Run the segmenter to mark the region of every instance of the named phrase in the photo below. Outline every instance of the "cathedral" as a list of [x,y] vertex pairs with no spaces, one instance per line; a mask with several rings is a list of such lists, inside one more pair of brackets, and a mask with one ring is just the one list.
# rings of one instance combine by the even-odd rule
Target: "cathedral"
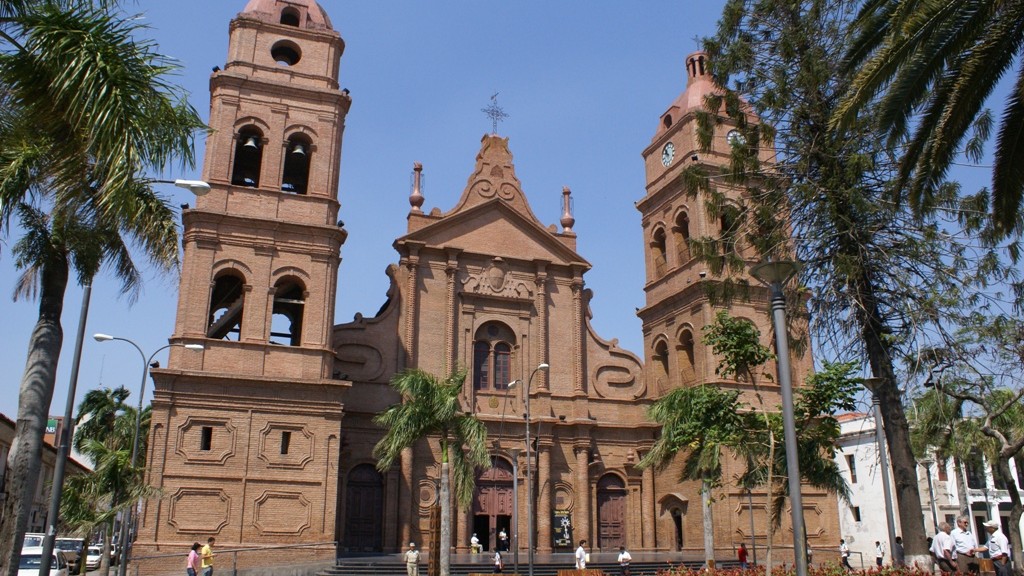
[[[704,549],[699,483],[679,481],[681,461],[661,470],[636,468],[661,430],[645,416],[651,404],[673,388],[703,384],[727,387],[752,397],[751,384],[715,375],[716,357],[701,342],[701,330],[717,313],[704,287],[717,279],[690,255],[690,238],[716,235],[729,222],[709,215],[700,199],[688,196],[678,176],[695,162],[711,171],[728,165],[731,132],[726,118],[709,151],[699,151],[694,115],[714,89],[702,52],[685,58],[686,86],[652,125],[652,142],[642,152],[647,192],[635,202],[643,223],[633,237],[644,245],[646,272],[642,359],[593,330],[585,276],[592,265],[578,252],[570,189],[563,189],[561,221],[547,226],[536,218],[516,172],[509,140],[493,133],[482,136],[476,158],[463,158],[469,177],[456,205],[424,212],[420,165],[416,165],[405,234],[395,240],[396,260],[385,268],[391,283],[378,312],[335,325],[334,308],[341,251],[347,235],[339,216],[338,188],[342,139],[351,96],[339,87],[339,65],[345,45],[323,8],[311,0],[251,0],[231,23],[227,64],[210,77],[211,105],[203,176],[212,190],[183,213],[183,264],[172,344],[203,344],[199,352],[172,347],[168,367],[152,370],[155,383],[147,472],[160,497],[149,500],[140,519],[135,553],[173,553],[212,536],[222,549],[314,543],[339,552],[396,552],[412,541],[429,546],[430,511],[438,501],[440,460],[438,439],[423,439],[387,471],[379,471],[371,451],[384,432],[371,419],[400,399],[388,383],[399,371],[417,367],[442,377],[463,366],[468,372],[461,398],[465,410],[486,423],[493,466],[479,471],[472,505],[454,508],[453,547],[467,553],[472,533],[490,550],[504,530],[523,551],[532,531],[538,553],[568,551],[576,540],[588,539],[593,550],[684,552]],[[730,461],[713,499],[715,542],[723,556],[743,542],[765,543],[766,493],[741,491],[731,481],[741,467]],[[835,546],[839,538],[835,498],[805,486],[804,513],[811,547]],[[729,305],[730,314],[751,320],[771,343],[767,289],[753,288],[749,299]],[[809,353],[793,362],[794,382],[801,382],[812,367]],[[778,405],[778,387],[762,384],[771,405]],[[793,542],[786,519],[775,543]],[[528,406],[531,443],[524,444],[524,416]],[[738,199],[743,189],[723,190]]]

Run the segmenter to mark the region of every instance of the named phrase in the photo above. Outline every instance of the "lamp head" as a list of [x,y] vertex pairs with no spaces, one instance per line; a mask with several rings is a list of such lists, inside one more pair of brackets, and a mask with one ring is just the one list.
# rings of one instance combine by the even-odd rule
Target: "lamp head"
[[206,194],[210,191],[211,187],[207,182],[198,180],[188,180],[178,179],[173,182],[175,186],[188,190],[198,197]]
[[548,371],[550,367],[548,363],[542,363],[537,366],[537,370],[546,371]]
[[183,347],[189,350],[193,350],[198,351],[203,350],[206,348],[201,344],[187,344]]
[[507,389],[511,389],[515,388],[518,384],[520,380],[514,380],[510,382],[509,382],[506,387]]
[[768,260],[750,268],[749,273],[759,281],[767,285],[778,284],[784,284],[796,274],[799,270],[799,264],[792,261],[776,261]]
[[97,333],[92,336],[98,342],[103,342],[112,340],[114,337],[110,335],[99,333]]

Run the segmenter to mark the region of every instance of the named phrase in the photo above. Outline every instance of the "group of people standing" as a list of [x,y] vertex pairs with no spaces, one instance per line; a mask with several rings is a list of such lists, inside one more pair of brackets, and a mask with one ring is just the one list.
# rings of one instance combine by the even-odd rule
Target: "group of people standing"
[[963,572],[979,573],[983,564],[990,560],[997,576],[1011,576],[1009,541],[1001,531],[1000,521],[996,520],[985,521],[982,525],[988,535],[986,546],[979,545],[976,538],[970,531],[970,516],[962,515],[956,519],[957,528],[953,529],[948,522],[939,523],[939,531],[933,539],[930,550],[942,573]]
[[187,576],[212,576],[213,572],[213,563],[214,555],[212,549],[215,542],[215,538],[209,537],[206,545],[201,545],[198,541],[193,544],[188,555],[186,569]]

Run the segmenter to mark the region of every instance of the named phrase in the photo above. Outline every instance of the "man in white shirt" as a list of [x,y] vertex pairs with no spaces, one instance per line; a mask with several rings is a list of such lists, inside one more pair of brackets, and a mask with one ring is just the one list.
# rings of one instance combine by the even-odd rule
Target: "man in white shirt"
[[951,526],[946,522],[942,522],[939,526],[940,531],[935,536],[932,543],[931,552],[934,556],[938,566],[943,573],[952,573],[956,571],[954,543],[953,539],[950,534],[951,530]]
[[982,524],[989,535],[987,546],[990,557],[993,561],[995,566],[997,576],[1010,576],[1011,572],[1009,560],[1010,547],[1007,538],[1000,530],[1000,524],[999,520],[990,520]]
[[580,540],[579,545],[575,553],[575,567],[578,571],[586,568],[586,558],[587,554],[585,548],[587,541],[585,540]]
[[978,546],[977,541],[972,533],[968,531],[970,524],[970,517],[963,515],[956,519],[956,527],[950,534],[954,541],[954,548],[957,567],[961,573],[966,574],[969,572],[975,574],[979,573],[979,566],[977,560],[977,553],[985,551],[985,548]]
[[621,576],[630,576],[630,568],[631,556],[624,546],[621,546],[618,555],[617,560],[620,565],[621,571]]
[[420,554],[416,548],[415,543],[410,542],[408,551],[404,555],[407,571],[407,576],[419,576],[418,566]]
[[850,571],[854,570],[853,569],[849,562],[850,551],[849,547],[845,541],[845,539],[840,539],[840,553],[843,567]]

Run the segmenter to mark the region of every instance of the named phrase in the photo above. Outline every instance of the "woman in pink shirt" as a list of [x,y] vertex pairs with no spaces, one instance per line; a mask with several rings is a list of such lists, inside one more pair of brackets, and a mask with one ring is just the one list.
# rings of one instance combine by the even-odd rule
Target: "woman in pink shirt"
[[201,547],[200,543],[196,542],[192,545],[187,562],[186,571],[188,576],[197,576],[200,568],[200,562],[199,551]]

